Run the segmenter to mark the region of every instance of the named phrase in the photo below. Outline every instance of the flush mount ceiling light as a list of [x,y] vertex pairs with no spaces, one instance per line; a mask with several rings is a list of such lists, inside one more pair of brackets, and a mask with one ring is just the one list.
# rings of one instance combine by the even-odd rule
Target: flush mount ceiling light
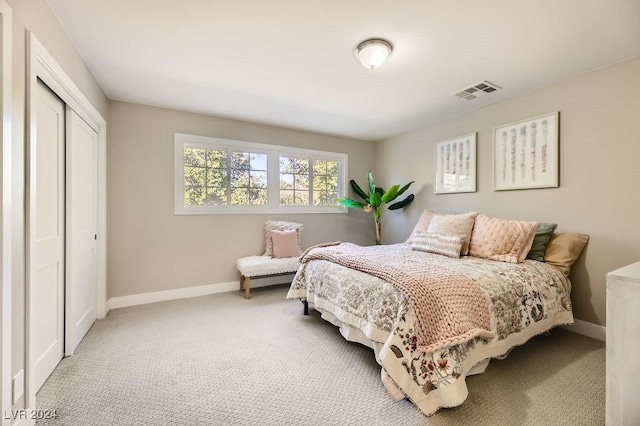
[[368,39],[359,44],[356,48],[354,52],[355,57],[363,66],[372,70],[378,67],[384,63],[389,55],[391,54],[393,47],[391,43],[382,39]]

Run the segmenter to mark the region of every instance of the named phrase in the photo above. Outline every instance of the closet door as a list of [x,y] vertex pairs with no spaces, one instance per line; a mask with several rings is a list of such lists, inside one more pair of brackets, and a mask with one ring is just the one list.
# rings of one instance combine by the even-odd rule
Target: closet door
[[66,326],[65,355],[71,355],[96,319],[97,277],[96,241],[97,237],[97,159],[98,135],[90,126],[71,109],[67,106],[66,125],[66,160],[66,225],[67,232],[66,263]]
[[64,287],[65,223],[64,219],[65,187],[64,183],[65,143],[65,104],[42,83],[37,83],[35,112],[36,128],[36,139],[30,149],[35,149],[36,162],[29,167],[35,167],[35,229],[33,230],[35,239],[35,269],[34,281],[31,285],[35,300],[35,313],[36,389],[39,389],[63,357],[64,345]]

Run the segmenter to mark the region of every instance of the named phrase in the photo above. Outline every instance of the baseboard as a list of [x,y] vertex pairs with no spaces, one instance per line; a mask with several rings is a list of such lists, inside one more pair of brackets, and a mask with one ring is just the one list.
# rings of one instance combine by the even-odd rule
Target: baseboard
[[[108,300],[106,306],[107,313],[110,309],[115,309],[139,305],[164,301],[195,297],[239,290],[239,281],[228,282],[191,287],[169,290],[115,297]],[[250,285],[252,289],[277,284],[290,283],[295,274],[264,278],[252,278]]]
[[606,327],[584,321],[575,319],[573,325],[565,325],[561,327],[569,331],[589,337],[602,341],[606,341]]
[[113,297],[107,301],[109,309],[115,309],[151,303],[178,299],[202,296],[212,294],[239,290],[239,281],[234,281],[200,286],[183,288],[171,290],[153,292],[123,296],[117,297]]

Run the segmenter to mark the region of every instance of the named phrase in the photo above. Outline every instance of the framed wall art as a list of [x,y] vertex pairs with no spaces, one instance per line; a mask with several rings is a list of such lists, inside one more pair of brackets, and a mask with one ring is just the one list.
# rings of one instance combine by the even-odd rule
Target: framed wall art
[[558,187],[559,183],[558,178],[558,144],[559,114],[558,111],[521,121],[504,125],[494,128],[493,150],[494,154],[494,174],[493,179],[495,191],[508,190]]
[[435,194],[476,192],[476,132],[435,143]]

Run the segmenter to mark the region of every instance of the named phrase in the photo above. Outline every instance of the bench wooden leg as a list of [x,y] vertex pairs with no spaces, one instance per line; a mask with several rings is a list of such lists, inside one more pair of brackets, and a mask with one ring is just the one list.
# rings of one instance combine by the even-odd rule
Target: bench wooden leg
[[244,284],[245,276],[241,274],[240,277],[240,290],[241,292],[244,288]]
[[248,299],[250,298],[250,277],[245,277],[244,281],[245,291],[245,298]]
[[303,315],[308,315],[308,302],[305,298],[304,300],[301,300],[304,306],[303,309]]

